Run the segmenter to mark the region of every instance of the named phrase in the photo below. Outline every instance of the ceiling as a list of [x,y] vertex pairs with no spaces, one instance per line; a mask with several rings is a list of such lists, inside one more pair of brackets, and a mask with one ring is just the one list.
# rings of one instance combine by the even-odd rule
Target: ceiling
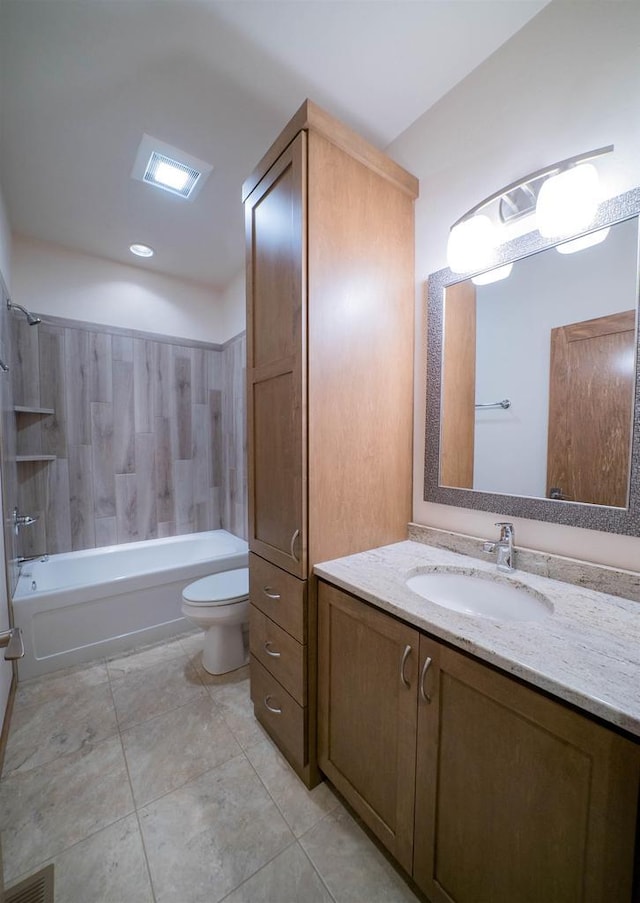
[[[242,182],[306,96],[312,99],[383,148],[532,18],[549,0],[240,0],[0,0],[0,181],[14,232],[223,289],[243,267],[243,221],[240,194]],[[214,170],[195,201],[186,201],[129,178],[139,143],[145,132],[213,165]],[[132,242],[144,242],[156,250],[154,259],[138,262],[127,249]]]

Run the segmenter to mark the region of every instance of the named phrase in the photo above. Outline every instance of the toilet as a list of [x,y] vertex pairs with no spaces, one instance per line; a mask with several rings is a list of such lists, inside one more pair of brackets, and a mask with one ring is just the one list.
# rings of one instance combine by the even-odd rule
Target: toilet
[[182,614],[205,632],[202,661],[205,670],[212,674],[222,674],[239,668],[248,662],[243,637],[243,626],[249,621],[249,601],[248,568],[244,567],[209,575],[186,586],[182,594]]

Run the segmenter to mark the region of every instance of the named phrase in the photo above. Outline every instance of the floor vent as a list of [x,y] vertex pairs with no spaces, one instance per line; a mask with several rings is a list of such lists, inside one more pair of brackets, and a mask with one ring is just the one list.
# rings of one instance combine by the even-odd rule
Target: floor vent
[[54,903],[54,865],[50,865],[5,891],[5,897],[6,903]]

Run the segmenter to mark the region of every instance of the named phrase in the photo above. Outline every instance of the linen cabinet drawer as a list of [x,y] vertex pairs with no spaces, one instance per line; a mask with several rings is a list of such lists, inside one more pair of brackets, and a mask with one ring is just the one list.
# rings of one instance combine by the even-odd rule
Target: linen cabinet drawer
[[300,643],[306,643],[307,635],[306,600],[307,583],[286,572],[256,555],[251,553],[249,557],[249,584],[250,599],[253,604]]
[[251,697],[256,717],[263,723],[282,750],[292,758],[294,764],[302,767],[307,761],[306,729],[307,725],[307,709],[300,706],[268,671],[252,655],[250,666]]
[[306,705],[306,647],[297,642],[293,637],[272,621],[257,608],[251,604],[250,609],[250,644],[251,652],[260,662],[283,686],[300,705]]

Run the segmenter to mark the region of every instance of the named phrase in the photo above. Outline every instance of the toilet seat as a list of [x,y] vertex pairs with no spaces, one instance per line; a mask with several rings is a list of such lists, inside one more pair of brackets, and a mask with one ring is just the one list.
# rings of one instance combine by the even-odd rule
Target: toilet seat
[[225,571],[204,577],[188,585],[183,592],[183,599],[193,606],[222,606],[239,602],[249,597],[248,568],[240,568],[235,570]]

